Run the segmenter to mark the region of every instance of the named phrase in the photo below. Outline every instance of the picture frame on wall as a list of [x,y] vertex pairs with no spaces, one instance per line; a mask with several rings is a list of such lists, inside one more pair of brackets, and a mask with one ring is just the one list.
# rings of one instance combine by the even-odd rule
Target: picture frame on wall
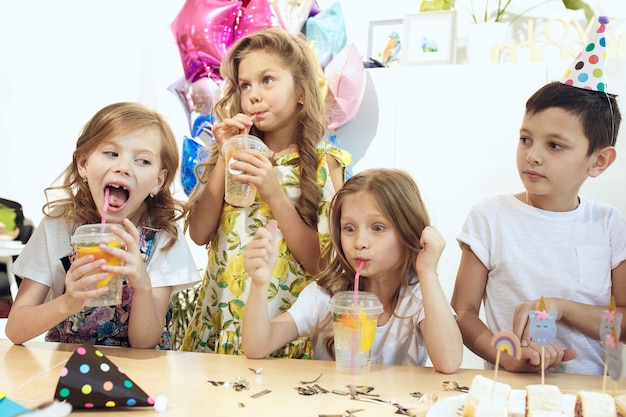
[[454,64],[456,55],[456,11],[437,11],[435,12],[426,12],[405,16],[403,20],[403,44],[401,61],[403,65],[436,64]]
[[394,66],[400,64],[401,60],[404,19],[391,19],[389,20],[369,21],[368,48],[368,57],[379,62],[384,66]]

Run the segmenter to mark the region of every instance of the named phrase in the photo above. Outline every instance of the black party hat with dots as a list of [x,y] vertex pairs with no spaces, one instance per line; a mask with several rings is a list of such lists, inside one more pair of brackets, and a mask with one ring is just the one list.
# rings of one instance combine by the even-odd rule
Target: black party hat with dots
[[68,402],[76,409],[106,409],[126,407],[154,406],[155,401],[148,395],[117,366],[110,361],[102,352],[92,345],[84,344],[77,348],[62,370],[55,392],[55,399]]

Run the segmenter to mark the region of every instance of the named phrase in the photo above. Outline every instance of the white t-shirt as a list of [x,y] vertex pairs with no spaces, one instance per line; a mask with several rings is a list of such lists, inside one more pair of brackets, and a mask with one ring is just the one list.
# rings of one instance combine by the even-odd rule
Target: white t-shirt
[[[626,219],[617,209],[609,205],[581,197],[579,207],[573,211],[563,212],[546,211],[525,204],[512,195],[502,195],[485,200],[475,205],[470,212],[458,240],[470,246],[473,252],[489,271],[483,300],[488,326],[494,333],[501,330],[512,330],[513,315],[516,307],[526,301],[552,297],[562,298],[586,304],[609,307],[611,297],[611,270],[626,259]],[[578,354],[576,359],[561,363],[555,372],[602,375],[603,371],[604,355],[599,345],[598,338],[590,338],[558,321],[556,343],[563,348],[574,348]]]
[[[13,265],[13,271],[15,275],[35,281],[51,288],[51,297],[55,298],[63,294],[66,273],[61,259],[71,256],[70,238],[72,231],[63,218],[54,218],[44,217]],[[200,280],[200,276],[182,231],[178,226],[178,241],[166,253],[160,249],[168,242],[163,235],[157,237],[156,247],[148,263],[147,268],[153,287],[172,286],[172,294],[192,285]]]
[[[371,363],[407,365],[425,365],[427,358],[427,354],[423,336],[418,327],[418,323],[425,318],[420,285],[419,283],[411,287],[414,297],[402,290],[396,310],[396,315],[392,315],[385,325],[377,327],[371,357]],[[304,289],[288,312],[293,318],[297,327],[299,336],[311,336],[313,348],[312,359],[331,360],[324,343],[324,339],[332,335],[332,323],[328,306],[331,297],[321,289],[317,283],[313,282]],[[322,332],[317,332],[322,324],[326,324]]]

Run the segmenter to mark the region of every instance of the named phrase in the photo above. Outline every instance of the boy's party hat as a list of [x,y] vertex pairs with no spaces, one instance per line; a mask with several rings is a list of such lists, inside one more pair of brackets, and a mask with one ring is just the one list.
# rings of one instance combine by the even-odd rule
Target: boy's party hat
[[608,17],[601,15],[598,19],[599,24],[592,34],[591,38],[584,49],[575,57],[574,61],[566,72],[561,80],[562,83],[573,86],[590,90],[605,92],[607,87],[606,78],[606,39],[605,35],[606,25],[609,21]]

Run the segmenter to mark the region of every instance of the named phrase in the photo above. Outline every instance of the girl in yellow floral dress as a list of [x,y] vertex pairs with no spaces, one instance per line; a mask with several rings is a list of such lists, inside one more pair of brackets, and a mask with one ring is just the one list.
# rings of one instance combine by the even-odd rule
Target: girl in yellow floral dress
[[[282,29],[274,28],[260,31],[239,40],[231,47],[220,68],[224,84],[223,95],[214,107],[219,121],[213,127],[215,142],[211,145],[209,161],[198,166],[199,180],[189,200],[190,210],[187,220],[189,235],[196,244],[208,246],[208,263],[194,312],[181,348],[190,351],[242,354],[241,339],[241,321],[249,290],[249,277],[243,267],[243,251],[258,229],[274,218],[278,223],[281,232],[278,243],[279,257],[267,295],[269,316],[273,317],[289,309],[302,290],[320,270],[320,253],[329,241],[327,218],[330,201],[345,180],[345,166],[350,163],[350,155],[326,142],[326,117],[323,92],[320,87],[321,69],[315,53],[301,34],[293,35]],[[255,201],[250,207],[236,207],[224,201],[225,181],[225,160],[220,150],[224,142],[233,135],[249,133],[262,139],[269,150],[268,157],[255,150],[240,151],[231,157],[237,160],[231,167],[245,172],[235,178],[258,188]],[[307,339],[299,339],[273,353],[274,356],[308,357],[310,347]]]

